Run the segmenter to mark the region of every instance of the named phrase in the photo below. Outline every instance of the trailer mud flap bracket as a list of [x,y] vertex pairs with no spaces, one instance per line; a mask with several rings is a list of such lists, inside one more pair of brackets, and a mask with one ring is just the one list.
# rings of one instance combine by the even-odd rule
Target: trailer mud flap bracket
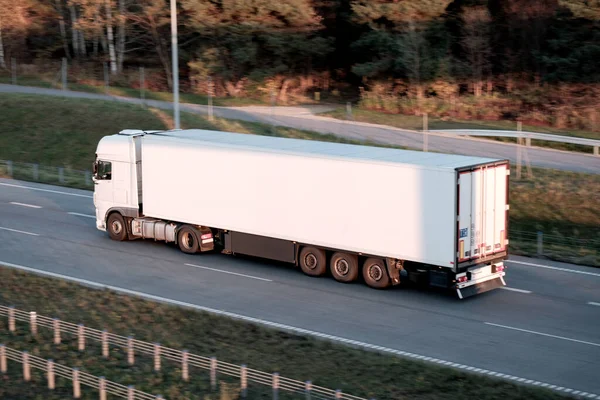
[[470,297],[487,292],[492,290],[506,285],[506,284],[502,276],[497,278],[493,279],[460,289],[457,288],[456,291],[458,296],[460,300]]

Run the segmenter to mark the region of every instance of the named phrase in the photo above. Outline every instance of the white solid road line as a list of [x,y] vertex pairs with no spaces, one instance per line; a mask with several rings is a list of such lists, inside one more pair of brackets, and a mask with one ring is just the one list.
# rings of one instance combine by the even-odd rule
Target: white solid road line
[[511,291],[528,294],[532,293],[531,291],[527,290],[520,289],[504,286],[503,286],[499,288],[501,289]]
[[41,206],[33,205],[24,203],[14,202],[10,202],[10,204],[16,205],[24,207],[34,208],[38,209],[42,208]]
[[267,282],[272,282],[272,280],[254,276],[243,274],[228,271],[217,269],[191,264],[186,264],[184,265],[196,268],[208,270],[233,275],[259,280]]
[[532,263],[519,261],[506,260],[505,262],[514,263],[529,266],[559,271],[572,273],[579,274],[594,276],[600,277],[600,273],[596,273],[584,271],[575,270],[566,268],[555,267],[546,265]]
[[593,346],[600,347],[600,343],[589,342],[565,337],[554,335],[533,331],[529,330],[502,325],[488,322],[483,322],[487,325],[498,327],[511,330],[519,331],[527,333],[559,339],[574,342]]
[[5,186],[10,187],[27,189],[37,191],[59,194],[77,197],[89,198],[93,198],[93,196],[74,193],[65,192],[53,190],[39,188],[28,186],[19,185],[0,182],[0,186]]
[[1,227],[0,226],[0,230],[3,230],[17,233],[29,235],[34,236],[40,236],[39,234],[23,231],[9,228]]
[[389,348],[349,339],[282,324],[242,315],[166,298],[122,288],[112,286],[37,269],[1,261],[0,265],[51,277],[66,280],[101,289],[105,289],[150,300],[179,306],[202,311],[269,327],[304,335],[312,336],[361,348],[395,355],[455,368],[470,372],[478,373],[493,377],[531,385],[565,393],[579,393],[580,397],[591,399],[600,399],[600,394],[588,393],[543,382],[518,377],[484,369],[474,367],[417,354]]
[[69,212],[68,214],[76,216],[91,218],[95,219],[96,217],[97,216],[84,214],[73,212]]
[[598,306],[600,306],[600,303],[594,302],[588,302],[589,305]]

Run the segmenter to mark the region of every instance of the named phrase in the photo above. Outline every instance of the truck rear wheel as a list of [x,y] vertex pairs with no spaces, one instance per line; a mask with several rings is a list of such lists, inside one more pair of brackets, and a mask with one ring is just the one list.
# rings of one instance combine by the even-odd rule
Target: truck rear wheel
[[377,289],[382,289],[388,287],[390,284],[390,279],[387,273],[384,260],[377,258],[368,258],[363,265],[362,272],[365,282],[369,287]]
[[324,251],[320,249],[313,247],[304,247],[301,251],[299,257],[299,264],[301,268],[304,273],[310,276],[320,276],[325,274],[327,270],[326,261],[326,256]]
[[330,270],[332,275],[337,281],[347,283],[355,281],[358,277],[359,273],[358,260],[357,256],[341,252],[337,252],[331,257],[330,264]]
[[179,230],[178,237],[178,245],[181,251],[188,254],[193,254],[198,252],[199,248],[199,242],[196,234],[192,228],[188,226],[184,226]]
[[118,212],[113,212],[109,217],[107,221],[107,228],[109,235],[112,240],[123,241],[127,238],[127,232],[124,219]]

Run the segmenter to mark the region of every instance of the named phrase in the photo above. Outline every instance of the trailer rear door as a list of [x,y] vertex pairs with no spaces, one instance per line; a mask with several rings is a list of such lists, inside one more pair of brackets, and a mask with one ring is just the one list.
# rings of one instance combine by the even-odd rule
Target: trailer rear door
[[505,252],[507,246],[508,174],[508,163],[502,164],[480,166],[468,171],[458,171],[458,223],[457,246],[459,263],[470,262],[474,260],[488,258],[496,254]]

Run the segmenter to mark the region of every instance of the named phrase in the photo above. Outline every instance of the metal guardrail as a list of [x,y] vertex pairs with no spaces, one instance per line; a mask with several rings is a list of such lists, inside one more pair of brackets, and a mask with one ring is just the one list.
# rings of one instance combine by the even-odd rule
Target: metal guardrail
[[42,370],[46,375],[49,390],[54,390],[56,386],[55,379],[58,377],[64,378],[73,382],[73,397],[77,399],[81,398],[81,384],[98,390],[100,399],[105,400],[107,394],[130,400],[151,400],[164,399],[159,395],[152,395],[135,389],[134,386],[127,386],[107,380],[103,377],[98,377],[82,371],[77,368],[72,368],[56,363],[52,359],[47,360],[30,354],[26,351],[19,351],[0,344],[0,373],[7,373],[7,359],[23,365],[23,377],[26,382],[31,380],[31,368]]
[[10,178],[16,178],[35,182],[64,185],[68,184],[84,188],[88,188],[93,187],[90,170],[79,170],[62,167],[56,167],[46,166],[35,163],[26,163],[0,159],[0,176],[7,176]]
[[310,381],[304,382],[280,376],[278,373],[269,373],[221,361],[214,358],[199,356],[188,352],[161,346],[159,343],[150,343],[119,335],[86,327],[81,324],[76,324],[40,315],[35,312],[28,312],[16,309],[12,307],[0,306],[0,316],[8,317],[8,327],[11,332],[16,332],[16,321],[21,321],[29,324],[32,336],[37,334],[38,326],[44,327],[52,330],[54,335],[54,344],[61,344],[61,334],[66,333],[77,337],[78,351],[85,350],[86,340],[93,340],[101,343],[103,357],[107,358],[109,354],[109,345],[112,344],[126,349],[128,365],[133,365],[135,361],[135,352],[153,357],[155,371],[159,371],[161,367],[161,360],[165,359],[180,364],[183,381],[189,380],[189,366],[210,370],[211,387],[216,388],[216,381],[217,373],[240,379],[241,394],[244,399],[247,395],[248,381],[271,387],[276,400],[278,390],[306,395],[307,399],[318,399],[367,400],[367,399],[344,393],[340,390],[335,390],[315,385]]
[[508,137],[526,139],[526,145],[531,146],[531,140],[549,141],[589,146],[593,147],[594,151],[594,155],[599,156],[600,140],[591,139],[571,136],[567,136],[523,131],[499,130],[487,130],[465,129],[449,129],[445,130],[428,130],[431,132],[453,134],[461,136],[499,137]]

